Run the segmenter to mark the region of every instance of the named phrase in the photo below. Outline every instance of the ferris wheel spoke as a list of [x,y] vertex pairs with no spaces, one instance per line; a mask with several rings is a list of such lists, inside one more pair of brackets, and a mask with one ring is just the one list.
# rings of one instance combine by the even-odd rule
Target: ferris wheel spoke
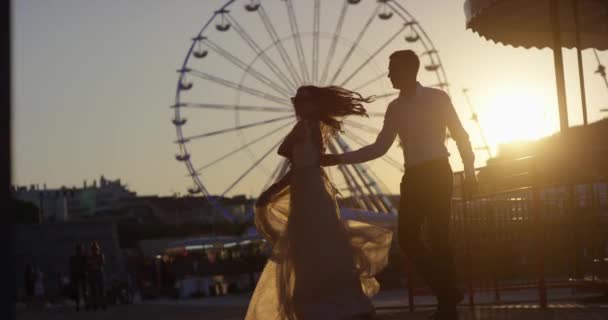
[[[383,190],[389,191],[388,189],[376,175],[364,164],[355,164],[353,168],[368,191],[373,205],[375,205],[378,212],[395,213],[396,211],[392,203]],[[340,137],[336,138],[344,152],[349,152],[351,149],[349,145]]]
[[272,22],[268,16],[263,6],[260,6],[258,10],[258,14],[263,23],[266,30],[273,43],[276,43],[277,50],[281,59],[283,63],[287,69],[294,83],[298,84],[303,82],[298,73],[291,59],[278,35],[274,26]]
[[303,48],[296,16],[293,5],[292,0],[284,0],[286,5],[289,19],[290,26],[291,30],[294,35],[294,40],[295,40],[297,56],[300,66],[303,78],[305,82],[310,82],[310,75],[309,75],[304,52]]
[[312,59],[312,65],[311,69],[312,75],[312,82],[316,83],[318,79],[319,47],[319,43],[320,23],[320,0],[315,0],[314,4],[313,15],[313,36]]
[[240,182],[256,167],[266,158],[279,146],[282,141],[282,139],[281,139],[275,144],[267,151],[257,160],[242,174],[220,195],[224,196],[229,192]]
[[267,189],[276,181],[284,175],[290,167],[289,160],[285,159],[282,159],[275,169],[271,176],[269,176],[268,180],[261,191],[262,192]]
[[295,122],[290,122],[270,131],[263,135],[237,148],[231,151],[216,159],[196,170],[197,174],[204,170],[237,153],[258,142],[262,141],[283,129],[294,123]]
[[375,77],[352,89],[353,91],[357,91],[375,82],[388,76],[388,72],[383,72],[385,73],[380,74]]
[[[351,166],[344,166],[344,171],[349,177],[354,188],[358,190],[361,198],[366,205],[366,210],[371,210],[379,211],[377,205],[371,197],[372,192],[369,188],[373,183],[373,181],[368,181],[360,174],[359,170],[358,165],[353,165]],[[343,153],[349,150],[346,146],[343,140],[339,136],[334,139],[338,150]],[[368,190],[368,193],[365,193],[365,190]]]
[[274,169],[271,175],[270,174],[260,193],[269,188],[269,186],[273,184],[277,179],[278,174],[280,173],[282,169],[283,163],[279,163]]
[[[338,170],[342,175],[347,186],[347,187],[351,194],[351,198],[363,209],[368,209],[368,204],[364,200],[364,195],[361,188],[357,184],[352,174],[349,170],[348,166],[344,165],[338,165]],[[332,139],[328,145],[329,149],[335,154],[341,153],[336,145],[335,139]]]
[[379,3],[367,21],[364,26],[349,49],[346,55],[342,60],[340,65],[337,70],[332,77],[329,84],[333,84],[342,71],[347,62],[352,55],[355,49],[369,28],[371,24],[376,17],[376,15],[380,7]]
[[242,70],[251,75],[265,85],[283,96],[289,98],[291,94],[288,89],[284,88],[284,87],[273,80],[267,77],[251,66],[241,60],[209,39],[205,39],[207,40],[203,40],[208,47],[215,52]]
[[289,86],[291,90],[295,92],[297,84],[288,79],[281,70],[269,57],[261,48],[257,43],[233,17],[229,14],[227,14],[228,19],[230,20],[234,28],[237,33],[251,49],[280,80],[284,82]]
[[289,160],[288,159],[284,159],[283,161],[283,165],[279,174],[281,177],[285,175],[290,170],[291,164]]
[[[369,145],[370,143],[364,139],[357,135],[351,132],[346,132],[346,136],[354,142],[361,147],[363,147]],[[396,169],[402,172],[404,171],[404,167],[396,160],[386,153],[382,158],[382,160],[383,160]]]
[[176,143],[183,143],[188,142],[192,140],[204,138],[235,131],[261,126],[280,121],[288,119],[291,119],[295,117],[293,114],[289,116],[281,117],[262,121],[248,124],[234,127],[234,128],[225,129],[206,133],[196,135],[187,137],[176,141]]
[[[388,191],[389,190],[390,190],[387,186],[379,177],[373,170],[368,170],[375,181],[377,181],[381,188]],[[392,208],[392,204],[391,202],[391,206]],[[389,202],[390,204],[390,201]]]
[[362,63],[342,82],[340,86],[344,86],[345,85],[354,77],[373,59],[383,50],[400,34],[405,30],[406,26],[406,24],[399,29],[381,46]]
[[276,102],[276,103],[289,105],[290,101],[287,99],[273,95],[263,91],[242,85],[204,72],[197,70],[191,69],[188,73],[200,78],[219,84],[223,86],[239,90],[264,99],[269,101]]
[[247,106],[239,105],[217,104],[199,103],[195,103],[185,102],[171,107],[175,107],[198,108],[206,109],[210,109],[230,111],[241,111],[262,112],[285,113],[292,113],[295,111],[293,109],[287,108],[274,107],[266,106]]
[[[362,187],[366,189],[368,193],[365,194],[372,208],[376,211],[380,211],[379,209],[384,206],[379,206],[374,196],[375,194],[373,187],[374,187],[375,183],[374,181],[368,179],[362,171],[360,164],[356,164],[351,167],[355,174],[362,183]],[[346,152],[351,151],[346,143],[341,137],[337,137],[336,140],[342,151],[342,152]]]
[[322,75],[319,83],[322,84],[324,83],[328,75],[329,66],[334,56],[334,55],[338,40],[340,36],[342,28],[345,18],[347,11],[348,5],[348,1],[344,0],[343,4],[334,33],[333,34],[332,40],[325,62]]
[[[308,0],[308,5],[292,0],[281,0],[284,5],[274,1],[242,0],[247,17],[243,17],[239,10],[228,11],[230,4],[241,6],[236,0],[224,0],[224,5],[214,13],[193,40],[180,70],[173,109],[179,154],[175,156],[185,164],[195,185],[189,192],[214,199],[213,207],[229,218],[233,218],[218,200],[223,196],[240,192],[243,185],[266,188],[290,170],[290,161],[283,158],[275,159],[269,155],[280,145],[281,140],[267,150],[296,120],[290,99],[301,84],[349,86],[354,91],[382,93],[376,96],[379,108],[367,113],[373,122],[353,118],[344,120],[348,132],[330,140],[327,146],[328,152],[337,153],[347,152],[352,148],[369,145],[380,131],[378,121],[385,117],[385,109],[381,105],[395,98],[399,93],[390,86],[383,90],[379,86],[388,82],[386,70],[368,67],[394,45],[416,46],[421,60],[421,71],[429,84],[449,91],[448,81],[439,54],[423,28],[399,1],[383,0],[374,1],[344,0],[331,4],[316,0]],[[382,180],[386,172],[369,165],[339,165],[328,170],[329,177],[336,176],[336,183],[349,198],[341,205],[350,205],[370,211],[396,212],[388,196],[391,193]],[[189,151],[196,143],[225,142],[236,134],[244,139],[222,150],[207,150],[199,163],[188,162]],[[237,123],[228,127],[222,124],[184,133],[186,120],[184,112],[203,122],[215,117],[235,114]],[[227,166],[242,157],[248,158],[213,188],[214,197],[201,180],[204,175]],[[381,165],[391,170],[405,171],[396,147],[383,157]],[[192,61],[209,62],[208,56],[234,72],[199,68],[193,71],[188,63]],[[393,16],[403,25],[395,24],[391,31],[376,33],[376,28],[391,27],[383,22]],[[220,100],[197,98],[214,89],[220,93]],[[361,17],[355,15],[359,7],[348,8],[365,2]],[[361,49],[372,44],[371,51]],[[251,117],[238,123],[239,117]],[[230,94],[235,95],[236,101],[230,101]],[[348,27],[352,19],[355,27]],[[208,137],[207,141],[193,141]],[[241,77],[239,81],[233,74]]]

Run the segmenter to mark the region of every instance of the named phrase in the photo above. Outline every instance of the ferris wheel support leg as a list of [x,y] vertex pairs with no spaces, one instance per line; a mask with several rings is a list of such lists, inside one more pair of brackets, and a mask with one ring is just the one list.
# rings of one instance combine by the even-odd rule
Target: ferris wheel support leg
[[[386,198],[384,194],[380,189],[377,182],[367,173],[368,169],[362,164],[358,164],[353,166],[353,167],[368,190],[368,191],[375,201],[377,208],[386,213],[390,213],[395,211],[392,205]],[[350,149],[346,143],[342,138],[338,138],[338,142],[344,152],[350,151]]]
[[[370,207],[365,198],[363,193],[357,185],[354,178],[348,170],[345,165],[338,165],[338,169],[341,173],[351,193],[351,196],[356,203],[364,210],[370,210]],[[340,153],[338,149],[335,145],[333,141],[327,144],[331,151],[336,154]]]
[[[357,185],[357,187],[360,191],[362,197],[368,204],[368,210],[378,212],[382,210],[382,207],[377,204],[373,191],[370,189],[370,185],[373,184],[373,181],[367,181],[358,171],[357,164],[349,167],[344,166],[345,171],[347,171],[351,177],[352,181],[356,184],[356,180],[355,175],[358,177],[363,186]],[[343,153],[347,151],[347,148],[345,148],[343,140],[338,136],[335,140],[337,146],[337,150]],[[362,189],[367,188],[369,194],[365,194]],[[350,172],[351,167],[355,174]]]

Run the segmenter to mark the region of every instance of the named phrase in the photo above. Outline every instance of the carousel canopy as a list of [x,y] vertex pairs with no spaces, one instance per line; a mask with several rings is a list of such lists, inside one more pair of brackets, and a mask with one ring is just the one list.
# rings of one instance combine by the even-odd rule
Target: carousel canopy
[[576,47],[575,27],[574,16],[575,8],[573,3],[577,3],[581,49],[594,48],[601,50],[608,50],[608,0],[466,0],[464,6],[467,22],[467,27],[489,40],[514,47],[537,48],[552,47],[553,43],[550,9],[551,1],[555,1],[558,5],[562,47],[571,48]]

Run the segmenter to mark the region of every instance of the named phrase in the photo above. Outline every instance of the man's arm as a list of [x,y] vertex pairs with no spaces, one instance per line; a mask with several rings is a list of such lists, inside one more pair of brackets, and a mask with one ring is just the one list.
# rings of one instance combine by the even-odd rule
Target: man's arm
[[329,165],[346,164],[350,164],[366,162],[383,156],[389,149],[395,140],[397,133],[396,126],[394,125],[395,119],[389,118],[389,113],[387,109],[383,126],[374,143],[356,150],[337,155],[325,155],[322,160],[322,165],[329,166]]
[[475,170],[474,166],[475,156],[469,139],[469,135],[464,128],[449,98],[446,93],[444,104],[446,109],[445,112],[447,126],[452,137],[456,143],[464,166],[465,176],[468,178],[475,178]]

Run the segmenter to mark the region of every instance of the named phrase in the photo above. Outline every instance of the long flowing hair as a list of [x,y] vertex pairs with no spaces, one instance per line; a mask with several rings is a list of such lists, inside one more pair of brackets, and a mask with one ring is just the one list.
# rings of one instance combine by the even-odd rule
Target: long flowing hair
[[374,101],[374,97],[364,97],[359,93],[337,86],[318,87],[311,85],[299,87],[296,98],[300,95],[305,93],[316,107],[314,112],[304,112],[300,110],[301,106],[296,102],[293,104],[297,114],[306,114],[306,118],[310,118],[319,121],[323,124],[322,128],[324,135],[334,136],[343,131],[343,118],[353,115],[369,117],[363,103],[370,103]]

